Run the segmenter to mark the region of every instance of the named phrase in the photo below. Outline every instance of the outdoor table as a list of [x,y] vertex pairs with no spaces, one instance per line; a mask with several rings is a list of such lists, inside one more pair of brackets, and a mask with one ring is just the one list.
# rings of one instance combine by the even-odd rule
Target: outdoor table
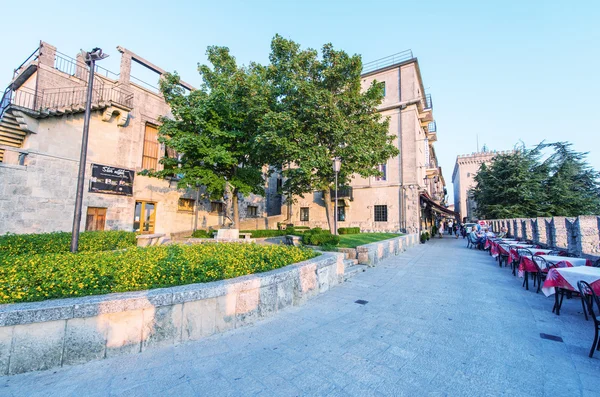
[[[557,268],[563,268],[585,266],[592,266],[593,264],[591,260],[583,258],[577,258],[553,255],[549,255],[543,254],[544,249],[529,249],[533,255],[541,255],[548,263]],[[519,277],[526,277],[525,284],[528,290],[528,278],[526,273],[538,273],[538,268],[543,272],[547,272],[548,270],[540,267],[538,259],[533,258],[533,259],[526,256],[521,256],[518,273]]]
[[[600,268],[585,266],[571,267],[551,268],[543,285],[542,290],[546,296],[555,295],[555,303],[552,311],[559,315],[561,303],[559,299],[558,289],[563,289],[569,291],[578,291],[577,286],[577,281],[585,281],[591,286],[595,293],[600,295]],[[578,258],[567,258],[570,259],[580,259]]]

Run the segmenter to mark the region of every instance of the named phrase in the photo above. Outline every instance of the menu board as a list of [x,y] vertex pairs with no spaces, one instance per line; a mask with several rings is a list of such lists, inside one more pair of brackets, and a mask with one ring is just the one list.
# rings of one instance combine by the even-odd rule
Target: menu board
[[135,171],[121,168],[96,164],[92,164],[92,175],[90,181],[89,191],[96,193],[114,194],[118,195],[133,196],[133,183]]

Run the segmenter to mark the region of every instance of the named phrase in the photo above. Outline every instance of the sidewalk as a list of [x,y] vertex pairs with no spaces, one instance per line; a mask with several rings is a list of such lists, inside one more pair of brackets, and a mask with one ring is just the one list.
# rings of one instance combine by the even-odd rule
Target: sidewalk
[[[486,252],[466,249],[466,240],[443,236],[390,258],[302,306],[293,308],[255,325],[187,344],[70,367],[0,378],[0,396],[148,396],[152,395],[195,396],[320,396],[441,395],[458,396],[561,396],[598,395],[600,391],[600,351],[591,360],[588,355],[593,337],[593,323],[584,320],[579,299],[565,300],[560,317],[551,313],[553,298],[524,289],[508,268],[500,268]],[[540,332],[562,337],[564,342],[541,339]],[[367,300],[366,305],[356,304],[355,300]]]

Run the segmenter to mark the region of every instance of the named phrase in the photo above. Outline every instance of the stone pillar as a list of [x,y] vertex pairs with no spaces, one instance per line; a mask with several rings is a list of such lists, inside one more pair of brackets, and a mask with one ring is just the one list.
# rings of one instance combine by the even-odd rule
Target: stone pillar
[[521,233],[522,238],[523,240],[527,240],[531,238],[530,232],[529,234],[527,226],[528,220],[526,219],[520,219]]
[[538,234],[537,240],[540,244],[547,245],[549,244],[548,241],[546,230],[546,222],[545,218],[537,217],[539,218],[535,218],[536,225],[537,231],[537,236]]
[[534,243],[540,243],[540,242],[537,217],[529,220],[529,224],[531,229],[531,233],[532,237],[531,238]]
[[41,42],[40,47],[39,63],[43,65],[50,66],[48,67],[54,68],[56,52],[57,51],[56,47],[44,42]]
[[565,222],[567,241],[567,246],[569,252],[578,256],[582,256],[582,245],[579,218],[565,218]]
[[545,219],[547,245],[553,248],[557,247],[556,246],[556,231],[553,217],[549,219]]
[[121,84],[128,85],[130,82],[131,70],[131,66],[132,58],[131,53],[123,49],[119,48],[121,55],[120,69],[119,82]]
[[76,77],[83,80],[83,81],[87,82],[89,77],[89,69],[85,63],[85,61],[84,57],[81,52],[79,52],[76,57],[76,61],[77,61],[76,65],[75,76]]
[[566,217],[553,217],[553,221],[555,233],[554,237],[556,243],[556,247],[561,248],[568,248],[568,234],[566,226]]
[[520,236],[520,228],[519,221],[516,219],[512,219],[512,223],[513,233],[515,238],[519,238]]
[[600,219],[596,216],[578,216],[581,249],[583,254],[593,255],[598,256],[600,253],[600,244],[599,225]]

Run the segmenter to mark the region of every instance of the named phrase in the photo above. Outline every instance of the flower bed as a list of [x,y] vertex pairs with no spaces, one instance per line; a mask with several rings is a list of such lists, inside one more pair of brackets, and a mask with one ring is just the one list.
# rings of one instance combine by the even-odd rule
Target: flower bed
[[[70,251],[71,233],[65,232],[55,232],[53,233],[29,234],[8,234],[0,236],[0,256],[10,256],[30,254],[68,253]],[[116,250],[136,246],[136,240],[135,233],[123,231],[93,231],[80,233],[79,244],[79,252],[92,252]]]
[[267,271],[312,258],[318,255],[311,250],[288,246],[224,243],[212,244],[189,246],[176,245],[129,249],[124,251],[108,252],[84,252],[76,254],[64,253],[40,254],[29,254],[14,256],[0,256],[0,303],[26,302],[69,297],[151,289],[171,286],[220,280]]

